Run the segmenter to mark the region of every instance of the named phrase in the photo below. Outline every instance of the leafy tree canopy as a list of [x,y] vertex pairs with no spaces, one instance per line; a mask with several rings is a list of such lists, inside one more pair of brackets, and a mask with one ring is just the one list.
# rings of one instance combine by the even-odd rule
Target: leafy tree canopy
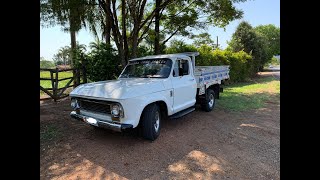
[[257,73],[262,68],[264,64],[271,60],[272,56],[268,52],[268,51],[265,38],[264,38],[254,30],[252,26],[247,22],[243,21],[237,27],[235,32],[232,36],[228,49],[230,49],[235,52],[242,51],[242,50],[247,53],[252,54],[254,62],[254,67]]
[[272,24],[267,24],[269,25],[261,25],[254,28],[257,33],[262,36],[265,40],[266,45],[268,50],[268,53],[272,55],[280,55],[280,28]]

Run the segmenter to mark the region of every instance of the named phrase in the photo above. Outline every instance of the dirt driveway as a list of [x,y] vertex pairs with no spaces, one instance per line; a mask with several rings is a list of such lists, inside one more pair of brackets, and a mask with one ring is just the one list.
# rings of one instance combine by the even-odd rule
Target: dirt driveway
[[242,112],[229,112],[218,107],[209,113],[203,112],[199,108],[194,112],[182,118],[164,122],[160,137],[154,142],[147,141],[133,134],[124,134],[103,130],[97,130],[85,124],[74,120],[69,117],[70,109],[69,100],[65,100],[58,103],[40,103],[41,130],[50,129],[52,140],[41,140],[40,159],[40,179],[47,179],[280,179],[280,104],[276,102],[269,102],[266,108]]

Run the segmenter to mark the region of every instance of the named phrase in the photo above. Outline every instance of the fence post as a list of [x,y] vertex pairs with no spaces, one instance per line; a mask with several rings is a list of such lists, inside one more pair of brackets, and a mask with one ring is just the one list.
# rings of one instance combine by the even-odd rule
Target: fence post
[[58,75],[59,69],[57,68],[54,70],[56,71],[55,80],[53,91],[54,97],[54,101],[56,102],[58,98],[57,96],[58,92],[57,94],[58,88],[58,81],[59,83],[58,79]]
[[54,97],[54,91],[55,93],[54,88],[54,81],[55,83],[53,75],[53,70],[50,70],[50,75],[51,79],[52,89],[53,93],[52,93]]

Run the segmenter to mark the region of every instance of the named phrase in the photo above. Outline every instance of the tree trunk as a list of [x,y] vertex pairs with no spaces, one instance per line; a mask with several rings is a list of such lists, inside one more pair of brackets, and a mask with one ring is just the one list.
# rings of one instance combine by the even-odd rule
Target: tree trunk
[[[111,21],[109,12],[105,12],[106,14],[106,28],[105,26],[106,38],[105,36],[106,40],[106,44],[109,45],[110,45],[111,41],[110,42],[111,36]],[[110,0],[106,0],[106,2],[105,0],[107,8],[111,9],[110,8]]]
[[126,66],[126,63],[124,55],[125,57],[124,52],[124,51],[123,47],[118,47],[119,57],[121,61],[122,68]]
[[138,33],[136,28],[135,27],[133,31],[132,42],[132,58],[136,58],[137,57],[138,43]]
[[[131,9],[129,5],[129,9],[134,22],[133,23],[133,29],[131,37],[132,37],[132,52],[131,57],[136,59],[137,55],[139,40],[139,31],[141,30],[142,26],[146,24],[146,18],[144,23],[141,23],[144,14],[144,10],[147,0],[143,0],[142,3],[141,0],[139,3],[139,7],[136,6],[136,2],[133,2],[131,5]],[[141,6],[140,4],[141,1]]]
[[75,60],[76,56],[75,54],[76,46],[76,32],[74,31],[70,31],[71,39],[71,67],[74,67],[76,59]]
[[124,61],[126,65],[128,61],[128,51],[129,51],[127,39],[126,30],[126,0],[122,0],[122,36],[124,47],[123,46],[124,52]]
[[[116,4],[116,0],[111,0],[113,1],[108,0],[109,3],[110,1],[110,6],[107,6],[105,1],[101,0],[98,0],[99,4],[102,9],[106,14],[107,15],[109,15],[109,20],[110,20],[109,24],[112,31],[113,38],[116,45],[119,53],[119,57],[121,61],[122,66],[125,66],[126,64],[124,56],[124,51],[122,37],[119,30],[118,21]],[[112,6],[112,10],[111,12],[111,8]]]
[[160,36],[159,32],[160,33],[159,29],[160,23],[160,8],[161,0],[156,0],[156,4],[155,17],[155,35],[154,50],[154,54],[160,54]]
[[[71,68],[74,68],[76,63],[75,64],[76,59],[75,61],[76,55],[75,56],[76,42],[76,32],[71,30],[70,32],[71,38],[71,54],[70,52],[71,60]],[[74,87],[76,87],[78,82],[77,81],[75,77],[76,77],[76,75],[75,71],[71,71],[73,72],[74,82]]]

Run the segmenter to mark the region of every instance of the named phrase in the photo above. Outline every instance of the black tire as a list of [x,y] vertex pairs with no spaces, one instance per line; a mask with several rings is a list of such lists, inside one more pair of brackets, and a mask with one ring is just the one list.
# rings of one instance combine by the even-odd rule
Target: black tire
[[216,100],[214,90],[210,89],[208,89],[206,93],[206,97],[205,98],[201,104],[201,106],[202,110],[203,110],[207,112],[213,111],[211,110],[214,108]]
[[[159,136],[161,127],[161,114],[159,106],[156,104],[150,104],[145,108],[141,117],[142,134],[143,138],[154,141]],[[159,120],[157,124],[157,119]]]

